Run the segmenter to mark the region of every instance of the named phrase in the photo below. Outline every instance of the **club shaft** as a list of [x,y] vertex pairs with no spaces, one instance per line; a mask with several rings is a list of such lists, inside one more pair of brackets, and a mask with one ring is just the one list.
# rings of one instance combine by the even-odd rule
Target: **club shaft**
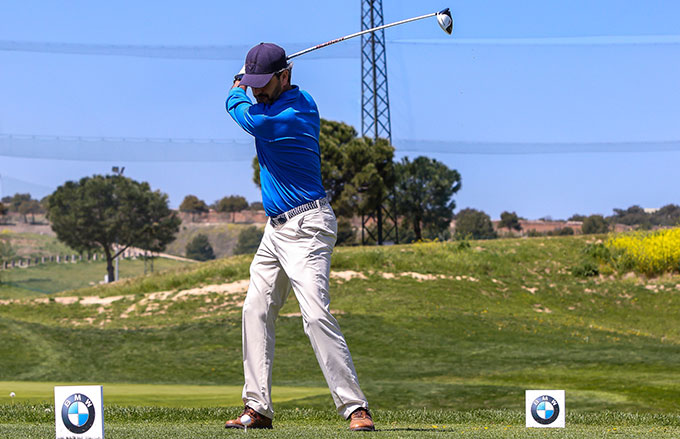
[[399,21],[383,25],[355,33],[336,39],[300,51],[288,56],[287,59],[290,60],[294,58],[324,47],[340,42],[362,35],[369,33],[378,31],[387,28],[430,17],[435,16],[437,12],[428,14]]

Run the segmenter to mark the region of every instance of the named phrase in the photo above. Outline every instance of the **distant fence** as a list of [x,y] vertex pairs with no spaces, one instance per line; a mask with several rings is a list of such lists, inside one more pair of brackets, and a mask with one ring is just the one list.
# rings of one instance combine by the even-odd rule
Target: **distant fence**
[[[32,257],[29,258],[25,257],[14,258],[0,263],[0,269],[5,270],[17,268],[26,268],[39,265],[54,263],[58,264],[69,263],[74,263],[106,260],[104,253],[93,253],[91,254],[74,254]],[[145,252],[143,250],[132,248],[134,249],[128,249],[119,256],[124,259],[136,259],[140,257],[156,257],[161,256],[157,253]]]

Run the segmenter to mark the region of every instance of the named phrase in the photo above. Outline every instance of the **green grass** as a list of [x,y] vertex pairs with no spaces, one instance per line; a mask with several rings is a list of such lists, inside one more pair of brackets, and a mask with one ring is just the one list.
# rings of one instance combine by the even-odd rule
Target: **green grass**
[[[23,268],[16,268],[0,272],[0,299],[13,299],[29,297],[36,297],[46,294],[52,294],[67,290],[72,290],[96,284],[103,280],[106,273],[106,261],[84,261],[75,263],[51,263]],[[119,259],[119,274],[121,279],[140,276],[144,274],[144,261],[140,259]],[[154,271],[162,271],[180,268],[192,264],[168,259],[158,258],[154,260]]]
[[[522,412],[509,410],[483,410],[467,412],[432,410],[381,410],[374,413],[377,431],[368,435],[389,438],[451,437],[460,438],[582,438],[604,437],[627,438],[674,438],[680,434],[680,420],[678,416],[660,415],[626,415],[605,411],[596,414],[573,412],[568,416],[566,429],[526,429]],[[211,438],[244,437],[244,432],[237,430],[225,430],[222,423],[240,413],[238,408],[175,409],[147,407],[134,408],[114,405],[105,407],[105,420],[106,438]],[[359,434],[347,431],[347,422],[340,419],[330,410],[308,409],[286,409],[278,412],[274,424],[274,430],[268,431],[248,430],[247,437],[290,438],[355,437]],[[45,438],[54,437],[54,418],[53,407],[49,404],[18,404],[0,406],[0,420],[12,419],[16,421],[11,424],[0,422],[0,437]]]
[[[331,281],[331,306],[347,338],[363,389],[374,411],[396,421],[388,437],[408,437],[431,433],[402,429],[422,427],[423,423],[398,419],[405,411],[424,408],[427,413],[440,413],[457,437],[538,437],[543,434],[558,437],[641,437],[678,437],[678,422],[657,430],[655,414],[664,413],[677,420],[680,404],[680,275],[669,275],[651,279],[618,275],[583,278],[574,276],[571,269],[581,263],[589,237],[570,237],[477,241],[466,250],[455,243],[421,244],[380,248],[337,248],[332,270],[361,272],[366,277]],[[105,286],[89,287],[56,295],[88,297],[126,296],[106,306],[31,301],[0,305],[0,381],[51,382],[75,381],[120,384],[197,386],[239,389],[242,384],[240,302],[244,293],[223,294],[216,291],[176,299],[177,292],[198,286],[233,282],[248,278],[249,256],[219,260]],[[286,388],[307,388],[313,393],[277,403],[276,409],[310,411],[316,416],[333,406],[328,391],[315,393],[326,385],[303,329],[297,303],[292,294],[278,321],[274,384]],[[566,389],[568,413],[578,414],[563,432],[524,431],[521,413],[526,389],[555,388]],[[222,414],[216,426],[212,420],[144,426],[149,437],[194,436],[205,427],[206,437],[222,437]],[[284,437],[313,436],[318,423],[278,418]],[[447,418],[477,412],[511,414],[509,419],[489,424],[488,432],[481,421]],[[322,435],[333,436],[347,426],[333,417],[321,422]],[[119,438],[134,435],[128,424],[112,422],[112,430]],[[637,418],[629,424],[603,421],[603,409],[614,419]],[[416,280],[405,272],[433,275],[430,280]],[[169,297],[151,299],[150,292],[171,291]],[[207,391],[205,405],[221,405]],[[225,397],[224,404],[237,403],[239,390],[235,396]],[[607,431],[618,425],[627,430]]]
[[[241,399],[242,385],[225,386],[221,385],[173,385],[151,384],[97,383],[93,385],[103,385],[105,401],[109,404],[124,406],[140,406],[200,408],[215,407],[234,407],[242,404]],[[0,385],[0,404],[4,403],[37,404],[54,400],[54,386],[83,384],[84,383],[51,382],[8,381],[2,381]],[[329,390],[325,387],[274,386],[272,392],[273,401],[277,404],[292,405],[298,400],[327,394]],[[12,391],[17,395],[13,399],[8,396]]]

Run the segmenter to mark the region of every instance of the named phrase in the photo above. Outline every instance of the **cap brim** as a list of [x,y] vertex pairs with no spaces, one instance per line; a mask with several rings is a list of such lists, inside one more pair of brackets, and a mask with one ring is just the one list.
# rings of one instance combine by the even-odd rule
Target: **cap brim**
[[261,88],[265,86],[271,79],[275,73],[269,73],[265,74],[245,74],[241,80],[240,85],[248,86],[254,88]]

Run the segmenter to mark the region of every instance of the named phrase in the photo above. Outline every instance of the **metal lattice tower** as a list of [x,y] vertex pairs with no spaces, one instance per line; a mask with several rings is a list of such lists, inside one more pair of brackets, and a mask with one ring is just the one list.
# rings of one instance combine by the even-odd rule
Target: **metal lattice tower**
[[[362,81],[362,135],[370,137],[376,140],[381,137],[388,139],[391,143],[391,129],[385,44],[384,30],[362,35],[361,40],[362,55],[361,59]],[[382,0],[362,0],[362,17],[361,30],[369,29],[384,24],[382,4]]]
[[[384,29],[361,36],[362,104],[362,135],[373,139],[375,145],[379,138],[386,139],[391,143],[391,128]],[[398,242],[398,233],[396,211],[394,204],[394,196],[390,197],[384,194],[383,201],[374,214],[367,216],[362,216],[362,244],[367,243],[367,234],[379,245],[383,244],[385,238],[392,238],[394,242]],[[362,0],[361,17],[361,30],[373,28],[384,24],[382,0]],[[377,225],[376,237],[366,225],[373,222]]]

